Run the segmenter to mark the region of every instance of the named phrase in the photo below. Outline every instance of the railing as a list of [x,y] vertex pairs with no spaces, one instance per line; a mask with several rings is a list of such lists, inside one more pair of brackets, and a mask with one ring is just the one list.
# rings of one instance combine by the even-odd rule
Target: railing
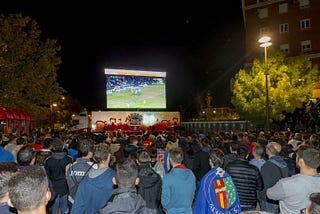
[[209,121],[207,122],[181,122],[181,125],[185,127],[186,132],[189,134],[195,133],[195,132],[200,130],[203,132],[207,132],[228,131],[247,131],[249,130],[256,131],[258,127],[249,121]]

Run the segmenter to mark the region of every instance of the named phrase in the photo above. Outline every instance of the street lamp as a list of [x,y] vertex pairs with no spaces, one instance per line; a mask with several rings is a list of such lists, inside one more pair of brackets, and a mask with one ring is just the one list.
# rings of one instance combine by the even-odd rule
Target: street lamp
[[50,105],[50,128],[53,129],[54,128],[53,117],[53,107],[57,107],[57,103],[53,103],[51,104]]
[[273,44],[269,41],[271,41],[271,37],[267,36],[263,36],[257,41],[260,43],[260,47],[262,47],[264,48],[265,62],[265,67],[266,85],[266,117],[265,126],[265,130],[268,134],[269,130],[269,103],[268,86],[268,74],[267,57],[267,47],[271,46]]

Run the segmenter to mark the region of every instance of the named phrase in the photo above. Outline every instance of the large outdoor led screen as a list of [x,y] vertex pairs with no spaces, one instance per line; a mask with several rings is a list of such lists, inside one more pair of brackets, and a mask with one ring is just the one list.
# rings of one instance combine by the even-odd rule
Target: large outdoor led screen
[[148,71],[135,70],[113,69],[109,69],[105,69],[106,79],[106,105],[108,109],[166,109],[166,72]]

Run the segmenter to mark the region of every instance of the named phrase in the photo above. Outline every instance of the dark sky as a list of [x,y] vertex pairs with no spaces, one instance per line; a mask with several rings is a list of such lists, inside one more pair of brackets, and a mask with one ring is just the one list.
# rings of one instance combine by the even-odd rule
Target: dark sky
[[43,37],[57,39],[62,48],[60,55],[63,61],[58,74],[58,80],[62,87],[80,101],[81,105],[91,110],[105,109],[105,83],[104,68],[108,67],[159,70],[167,72],[167,110],[179,110],[180,104],[187,110],[195,106],[194,97],[198,94],[203,94],[209,89],[213,96],[213,107],[230,106],[230,79],[241,66],[244,59],[244,36],[241,0],[221,1],[213,1],[206,3],[193,1],[189,3],[183,2],[174,4],[161,1],[149,1],[149,3],[129,3],[125,1],[118,1],[112,4],[107,1],[90,1],[67,3],[60,1],[2,0],[0,4],[0,12],[11,13],[20,12],[36,20],[40,26]]

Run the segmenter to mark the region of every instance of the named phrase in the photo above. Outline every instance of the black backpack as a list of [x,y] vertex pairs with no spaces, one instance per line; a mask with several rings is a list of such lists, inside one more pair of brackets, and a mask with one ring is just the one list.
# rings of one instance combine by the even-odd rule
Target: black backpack
[[[74,174],[72,175],[71,176],[72,179],[74,183],[74,187],[73,185],[69,190],[69,194],[72,198],[74,201],[76,194],[77,190],[80,183],[88,173],[93,166],[95,164],[91,164],[91,165],[87,170],[84,175],[80,180],[77,180],[77,179]],[[71,164],[71,172],[75,171],[73,169],[73,164]]]

